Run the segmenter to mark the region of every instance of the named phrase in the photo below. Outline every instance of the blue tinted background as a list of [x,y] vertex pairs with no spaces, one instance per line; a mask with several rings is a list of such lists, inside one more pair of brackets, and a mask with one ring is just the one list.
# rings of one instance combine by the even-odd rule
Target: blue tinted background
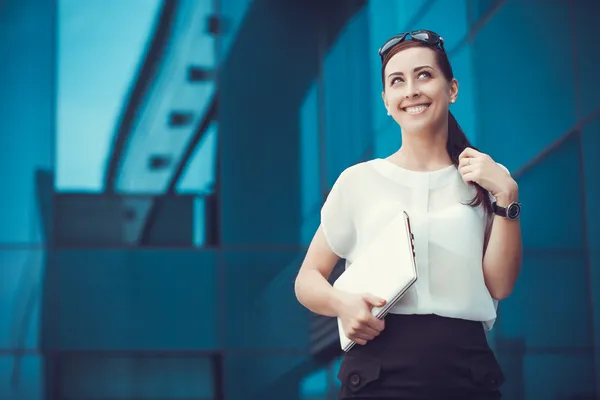
[[0,399],[160,399],[337,398],[339,358],[333,321],[311,315],[297,303],[292,289],[295,275],[318,223],[321,203],[342,169],[366,159],[387,156],[400,146],[400,130],[382,107],[378,47],[392,33],[425,27],[443,34],[460,87],[459,101],[451,108],[470,140],[509,169],[520,185],[524,250],[523,270],[513,294],[499,305],[500,318],[488,338],[507,376],[503,390],[507,399],[598,398],[599,387],[600,215],[595,203],[599,196],[600,106],[594,28],[600,16],[600,7],[593,2],[558,0],[542,2],[464,0],[372,1],[180,0],[83,1],[8,0],[0,3],[0,112],[3,127],[0,138],[0,319]]

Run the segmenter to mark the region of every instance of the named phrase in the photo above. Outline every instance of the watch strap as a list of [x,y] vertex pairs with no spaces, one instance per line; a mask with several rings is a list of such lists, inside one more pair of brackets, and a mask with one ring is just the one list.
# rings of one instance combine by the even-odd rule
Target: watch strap
[[493,202],[492,205],[493,212],[497,215],[501,216],[506,218],[508,216],[508,212],[507,207],[503,207],[498,205],[497,202]]

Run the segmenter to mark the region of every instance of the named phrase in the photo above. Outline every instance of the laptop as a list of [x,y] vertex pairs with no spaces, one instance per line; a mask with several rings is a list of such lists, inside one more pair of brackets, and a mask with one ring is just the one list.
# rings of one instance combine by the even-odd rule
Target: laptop
[[[333,285],[336,289],[359,294],[368,292],[387,301],[383,307],[373,307],[372,312],[377,319],[383,319],[391,309],[417,280],[418,276],[413,234],[411,229],[409,216],[404,210],[401,214],[391,220],[367,248],[340,276]],[[337,318],[341,349],[347,353],[356,343],[345,335],[340,318]]]

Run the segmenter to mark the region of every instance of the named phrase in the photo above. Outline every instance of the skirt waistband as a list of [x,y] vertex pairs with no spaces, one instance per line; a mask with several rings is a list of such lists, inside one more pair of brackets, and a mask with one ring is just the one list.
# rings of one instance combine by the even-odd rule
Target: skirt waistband
[[367,349],[371,352],[400,350],[404,351],[417,350],[448,350],[470,348],[488,348],[487,337],[481,322],[439,316],[432,314],[421,315],[415,314],[408,315],[396,314],[388,314],[385,318],[385,327],[381,334],[364,346],[355,346],[350,351],[362,348]]

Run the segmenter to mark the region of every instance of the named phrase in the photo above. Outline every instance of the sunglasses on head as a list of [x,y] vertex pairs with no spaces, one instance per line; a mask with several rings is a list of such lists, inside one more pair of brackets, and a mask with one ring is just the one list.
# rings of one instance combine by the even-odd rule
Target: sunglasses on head
[[417,30],[403,33],[393,36],[387,40],[378,52],[382,61],[392,48],[398,44],[406,40],[413,40],[421,42],[434,47],[438,47],[445,52],[444,45],[444,40],[441,36],[434,32],[426,30]]

